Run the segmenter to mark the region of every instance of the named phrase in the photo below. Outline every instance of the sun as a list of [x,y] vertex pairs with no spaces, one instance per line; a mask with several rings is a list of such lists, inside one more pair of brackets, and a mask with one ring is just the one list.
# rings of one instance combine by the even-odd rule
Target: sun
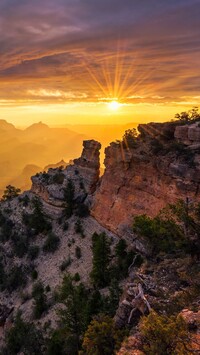
[[111,103],[110,101],[108,105],[111,110],[115,110],[114,111],[119,109],[120,105],[121,104],[117,101],[111,101]]

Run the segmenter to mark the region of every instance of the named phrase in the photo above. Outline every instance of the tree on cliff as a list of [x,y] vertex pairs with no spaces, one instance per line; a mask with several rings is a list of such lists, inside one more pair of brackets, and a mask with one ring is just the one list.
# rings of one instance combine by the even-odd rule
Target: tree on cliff
[[83,350],[84,350],[83,354],[94,355],[108,355],[115,354],[119,348],[125,334],[124,330],[119,330],[115,328],[112,318],[108,316],[103,315],[99,315],[91,322],[84,336],[83,343]]
[[66,204],[65,213],[67,218],[71,217],[73,213],[74,203],[75,186],[74,185],[71,179],[69,179],[67,185],[64,190],[64,196],[67,206]]
[[140,329],[143,339],[143,349],[145,354],[154,355],[154,354],[161,355],[165,354],[178,355],[188,355],[192,353],[190,346],[190,338],[191,338],[184,320],[181,316],[173,317],[175,316],[168,317],[164,315],[159,315],[153,311],[147,316],[143,318],[140,324]]
[[109,273],[110,251],[110,244],[107,237],[105,233],[101,233],[101,234],[94,233],[92,239],[93,264],[93,267],[91,272],[90,275],[93,285],[99,287],[104,287],[108,285],[109,279]]
[[179,114],[180,113],[175,114],[175,118],[178,120],[185,122],[196,121],[200,120],[200,113],[197,111],[199,110],[198,107],[194,106],[191,110],[182,112]]
[[5,201],[10,200],[16,197],[20,194],[21,190],[20,189],[15,187],[11,185],[7,185],[9,186],[6,186],[6,188],[2,197],[2,200]]
[[126,149],[131,148],[135,148],[136,146],[136,139],[138,135],[136,129],[134,128],[132,129],[130,129],[126,130],[123,136],[122,143],[124,148]]

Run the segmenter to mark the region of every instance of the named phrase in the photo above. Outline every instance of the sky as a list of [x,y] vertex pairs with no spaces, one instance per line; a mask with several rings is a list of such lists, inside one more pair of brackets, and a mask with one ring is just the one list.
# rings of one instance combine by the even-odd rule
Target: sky
[[173,118],[175,114],[199,105],[200,99],[200,28],[199,24],[200,0],[68,0],[0,0],[0,118],[5,119],[19,126],[25,126],[33,122],[42,121],[51,125],[78,124],[106,124],[148,121],[161,121]]

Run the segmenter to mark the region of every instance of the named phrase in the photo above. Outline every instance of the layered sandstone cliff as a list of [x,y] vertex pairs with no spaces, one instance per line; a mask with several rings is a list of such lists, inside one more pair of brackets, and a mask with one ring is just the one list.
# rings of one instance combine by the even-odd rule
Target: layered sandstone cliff
[[[123,229],[125,225],[132,225],[133,215],[144,214],[154,216],[168,203],[173,203],[180,199],[190,198],[192,200],[200,200],[200,150],[199,146],[200,142],[199,129],[197,125],[189,127],[187,126],[178,126],[173,122],[171,123],[139,125],[138,129],[140,134],[136,140],[133,148],[129,148],[122,142],[111,143],[109,147],[105,149],[105,172],[101,180],[100,185],[95,194],[93,203],[92,214],[97,220],[109,229],[123,235]],[[187,131],[187,136],[192,128],[193,132],[193,139],[185,145],[185,136],[182,140],[180,132]],[[197,133],[194,132],[196,126]]]

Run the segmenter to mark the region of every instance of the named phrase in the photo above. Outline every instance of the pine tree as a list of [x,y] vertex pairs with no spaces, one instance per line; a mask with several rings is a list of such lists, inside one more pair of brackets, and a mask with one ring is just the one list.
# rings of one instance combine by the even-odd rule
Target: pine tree
[[107,237],[105,233],[101,233],[101,234],[94,233],[92,240],[93,262],[93,267],[91,272],[90,275],[93,285],[100,288],[105,286],[108,285],[109,281],[109,273],[110,251],[110,244]]

